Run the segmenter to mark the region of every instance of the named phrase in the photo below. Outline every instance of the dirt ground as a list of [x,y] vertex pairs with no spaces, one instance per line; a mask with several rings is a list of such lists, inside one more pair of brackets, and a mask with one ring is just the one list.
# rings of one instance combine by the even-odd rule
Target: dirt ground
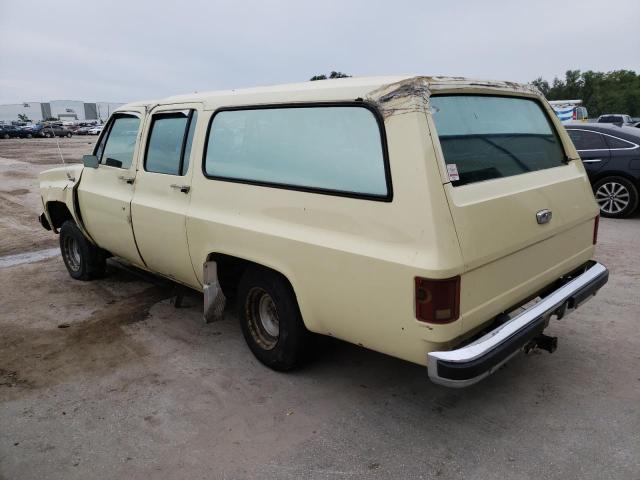
[[[35,261],[36,257],[14,255],[56,247],[57,237],[39,227],[35,218],[40,211],[36,174],[58,162],[55,140],[0,140],[0,479],[85,479],[89,478],[164,479],[188,478],[341,479],[345,478],[540,479],[640,479],[640,215],[626,221],[602,219],[597,257],[611,269],[610,282],[593,301],[550,327],[550,334],[559,336],[558,352],[520,356],[482,383],[464,390],[452,390],[430,384],[424,368],[330,339],[320,342],[314,363],[299,371],[285,375],[266,369],[250,354],[231,310],[220,323],[203,324],[201,294],[189,294],[182,309],[171,305],[173,286],[152,277],[142,277],[111,262],[107,279],[91,282],[72,281],[58,255]],[[69,161],[78,161],[96,139],[76,137],[59,141]]]
[[90,153],[96,138],[92,136],[77,136],[72,138],[48,139],[18,139],[0,140],[0,256],[15,253],[31,251],[56,245],[56,238],[41,228],[35,228],[34,221],[42,211],[41,202],[37,187],[37,176],[41,171],[61,165],[60,152],[67,163],[81,163],[82,155]]

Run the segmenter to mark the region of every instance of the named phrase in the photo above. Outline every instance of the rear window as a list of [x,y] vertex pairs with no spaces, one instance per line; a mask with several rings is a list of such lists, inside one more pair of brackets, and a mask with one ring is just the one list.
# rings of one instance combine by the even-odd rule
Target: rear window
[[203,170],[207,176],[219,179],[301,190],[315,190],[331,194],[372,197],[386,200],[390,198],[389,178],[381,128],[373,112],[361,106],[301,106],[297,107],[273,107],[225,110],[216,113],[210,126]]
[[431,96],[432,112],[447,168],[454,186],[511,176],[564,165],[566,157],[562,144],[546,113],[535,100],[530,99],[476,95]]
[[622,123],[622,117],[613,115],[602,115],[598,120],[599,123]]

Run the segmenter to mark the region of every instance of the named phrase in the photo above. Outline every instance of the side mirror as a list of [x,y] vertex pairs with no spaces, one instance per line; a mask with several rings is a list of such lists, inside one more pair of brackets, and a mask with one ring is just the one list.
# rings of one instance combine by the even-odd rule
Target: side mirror
[[97,156],[93,155],[84,155],[83,158],[83,163],[85,167],[92,168],[98,168],[99,162]]

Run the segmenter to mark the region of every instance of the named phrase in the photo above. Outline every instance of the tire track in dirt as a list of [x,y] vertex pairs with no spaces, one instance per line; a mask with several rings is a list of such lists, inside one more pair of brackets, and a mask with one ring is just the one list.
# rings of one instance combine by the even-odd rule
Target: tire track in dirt
[[124,364],[147,355],[147,349],[127,331],[126,326],[144,320],[152,306],[170,296],[170,288],[153,286],[122,300],[117,300],[94,312],[85,321],[69,324],[61,323],[58,328],[37,329],[14,325],[5,325],[0,336],[0,402],[20,397],[32,390],[55,385],[77,375],[100,375],[113,370]]

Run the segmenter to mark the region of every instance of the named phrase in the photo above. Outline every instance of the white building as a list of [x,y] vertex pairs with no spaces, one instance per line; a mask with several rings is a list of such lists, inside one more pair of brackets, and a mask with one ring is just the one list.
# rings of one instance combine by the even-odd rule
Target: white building
[[98,120],[103,122],[107,120],[111,113],[123,103],[112,102],[95,102],[91,103],[74,100],[55,100],[48,102],[25,102],[17,104],[10,104],[0,105],[0,123],[4,123],[9,124],[14,121],[18,121],[21,114],[26,116],[32,122],[37,122],[52,118],[67,121],[83,121]]

